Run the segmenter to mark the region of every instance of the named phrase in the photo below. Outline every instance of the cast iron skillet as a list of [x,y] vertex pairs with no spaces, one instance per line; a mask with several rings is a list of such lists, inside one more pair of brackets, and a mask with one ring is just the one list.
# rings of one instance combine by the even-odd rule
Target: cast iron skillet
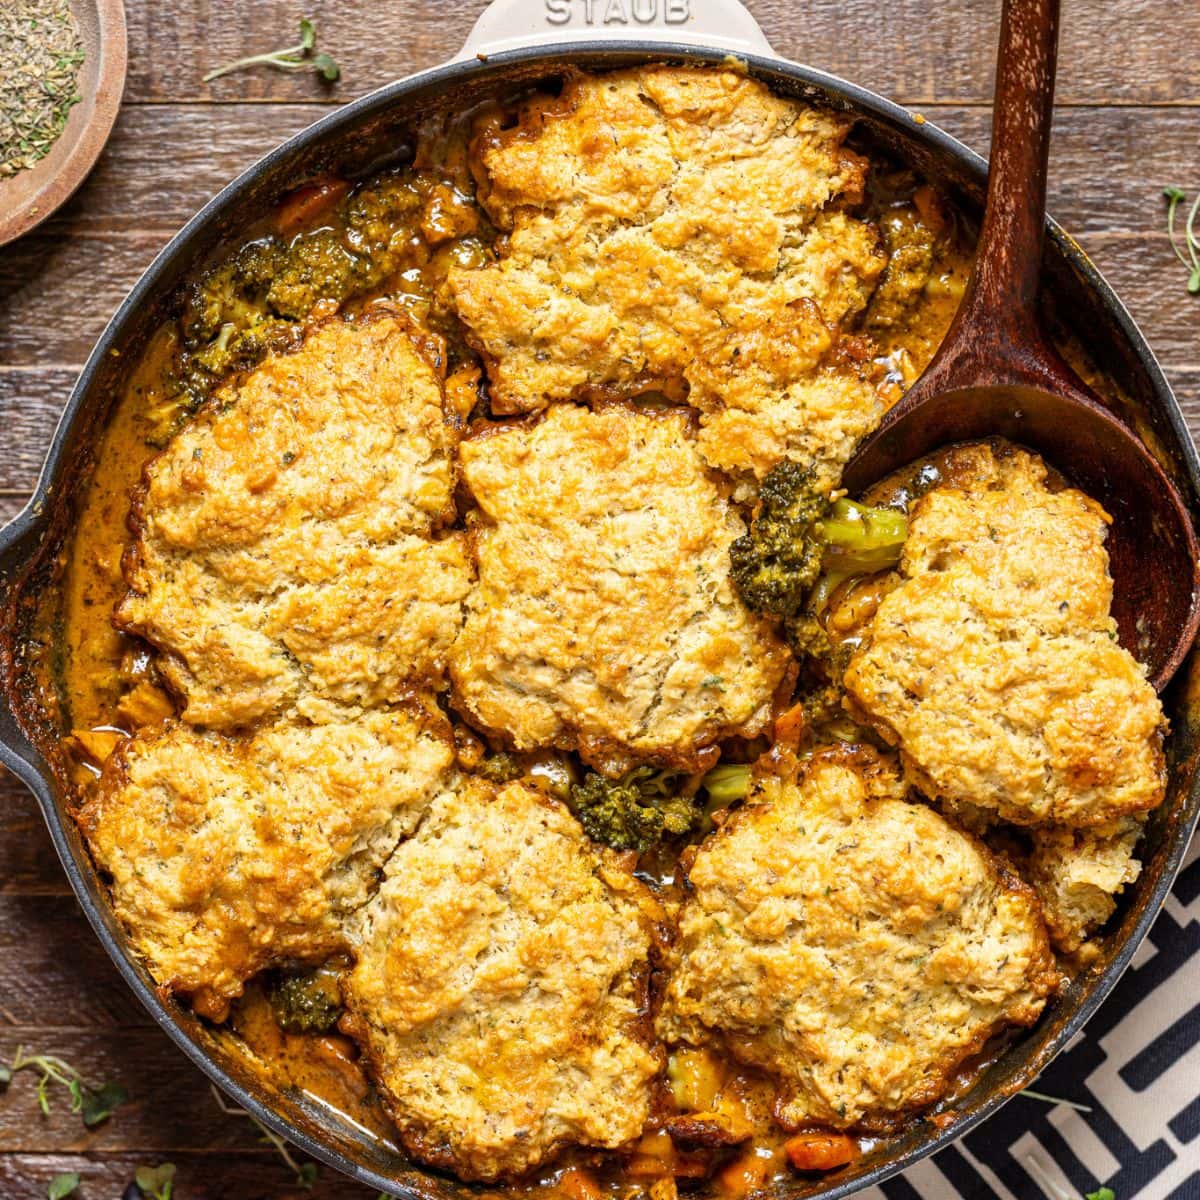
[[[474,1188],[413,1165],[313,1099],[282,1092],[255,1072],[230,1039],[159,993],[143,966],[132,956],[66,806],[67,791],[45,698],[33,684],[30,641],[47,637],[44,598],[52,594],[55,558],[73,519],[73,498],[87,476],[112,399],[120,392],[124,365],[135,360],[188,272],[305,178],[331,170],[362,176],[402,154],[416,121],[433,111],[462,110],[499,85],[550,80],[568,64],[600,70],[654,61],[713,63],[735,54],[751,73],[779,92],[855,113],[865,137],[941,186],[966,212],[979,212],[985,174],[984,161],[922,118],[850,83],[775,57],[747,13],[732,0],[690,0],[691,20],[679,25],[689,0],[636,0],[623,10],[655,16],[655,24],[576,31],[553,22],[565,11],[577,26],[582,7],[534,0],[502,0],[487,11],[460,59],[385,87],[333,113],[275,150],[209,202],[164,249],[126,299],[96,345],[69,400],[33,500],[0,536],[0,761],[34,791],[75,893],[101,941],[129,986],[184,1053],[238,1104],[311,1155],[371,1186],[398,1196],[444,1200],[472,1195]],[[791,1200],[818,1195],[831,1200],[880,1181],[963,1135],[1034,1077],[1083,1025],[1123,973],[1166,897],[1200,812],[1190,663],[1165,697],[1172,724],[1170,789],[1167,802],[1151,820],[1143,847],[1145,869],[1112,924],[1097,963],[1080,975],[1035,1028],[1012,1043],[962,1098],[828,1180],[794,1180],[779,1190]],[[1197,514],[1200,465],[1176,403],[1150,350],[1118,299],[1067,235],[1050,222],[1044,266],[1050,323],[1078,338],[1121,391],[1120,413],[1145,435]],[[696,32],[700,9],[714,32]]]

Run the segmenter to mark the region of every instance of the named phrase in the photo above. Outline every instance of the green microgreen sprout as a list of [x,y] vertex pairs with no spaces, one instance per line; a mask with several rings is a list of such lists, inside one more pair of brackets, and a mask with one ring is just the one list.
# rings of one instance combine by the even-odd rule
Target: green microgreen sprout
[[331,83],[340,77],[340,69],[337,63],[329,54],[322,52],[314,54],[316,39],[315,23],[307,17],[299,21],[300,41],[296,45],[274,51],[246,57],[224,65],[203,76],[203,82],[207,83],[229,73],[257,66],[266,66],[287,71],[314,71]]
[[47,1189],[47,1200],[64,1200],[77,1190],[80,1184],[80,1175],[76,1172],[64,1172],[54,1176],[49,1183]]
[[1197,218],[1200,213],[1200,194],[1198,194],[1189,211],[1184,230],[1182,248],[1176,233],[1176,215],[1179,205],[1186,200],[1186,193],[1178,187],[1170,186],[1163,189],[1163,196],[1168,201],[1167,218],[1167,228],[1171,244],[1176,256],[1189,273],[1187,285],[1188,292],[1193,295],[1200,294],[1200,236],[1196,229]]
[[[1033,1153],[1025,1155],[1024,1160],[1028,1171],[1044,1192],[1056,1200],[1075,1200],[1070,1194],[1053,1179],[1045,1165]],[[1085,1200],[1116,1200],[1114,1191],[1106,1186],[1102,1186],[1086,1194]]]
[[165,1162],[156,1166],[140,1166],[136,1169],[134,1180],[138,1188],[148,1200],[172,1200],[176,1168],[173,1163]]
[[50,1115],[50,1084],[57,1084],[66,1088],[71,1098],[70,1111],[80,1114],[86,1127],[93,1128],[106,1120],[114,1110],[126,1101],[127,1093],[120,1084],[110,1083],[94,1086],[85,1081],[79,1072],[60,1057],[49,1055],[27,1055],[22,1047],[18,1047],[15,1057],[10,1064],[0,1064],[0,1088],[7,1087],[16,1073],[23,1070],[38,1071],[39,1077],[36,1092],[38,1106],[44,1115]]
[[1092,1109],[1090,1106],[1071,1100],[1043,1093],[1027,1088],[1022,1090],[1019,1094],[1048,1104],[1064,1106],[1082,1113],[1091,1113]]
[[240,1107],[228,1104],[216,1088],[209,1085],[215,1101],[222,1112],[228,1115],[246,1118],[257,1128],[260,1142],[272,1147],[292,1172],[297,1184],[306,1189],[312,1189],[319,1176],[319,1165],[314,1161],[298,1162],[285,1139],[258,1120],[250,1113]]

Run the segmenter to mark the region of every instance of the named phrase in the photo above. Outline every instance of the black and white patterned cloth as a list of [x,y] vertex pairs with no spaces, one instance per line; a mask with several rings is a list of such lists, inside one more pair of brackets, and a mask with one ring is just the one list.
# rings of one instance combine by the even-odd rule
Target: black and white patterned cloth
[[1200,839],[1198,835],[1166,905],[1124,977],[1089,1023],[1042,1075],[1035,1089],[1088,1106],[1089,1113],[1017,1095],[999,1112],[953,1146],[885,1184],[861,1193],[864,1200],[1079,1200],[1105,1185],[1120,1200],[1200,1200]]

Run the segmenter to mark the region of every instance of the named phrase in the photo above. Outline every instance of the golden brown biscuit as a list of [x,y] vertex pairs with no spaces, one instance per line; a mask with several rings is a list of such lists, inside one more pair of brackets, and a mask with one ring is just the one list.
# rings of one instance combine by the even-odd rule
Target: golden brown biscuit
[[1031,834],[1034,849],[1029,859],[1028,878],[1040,896],[1054,945],[1066,954],[1078,951],[1088,937],[1107,922],[1117,907],[1115,897],[1138,878],[1142,864],[1133,856],[1142,832],[1142,821],[1127,817],[1095,828],[1076,830],[1057,826],[1035,829]]
[[924,805],[907,803],[895,768],[868,751],[822,751],[809,761],[798,783],[771,781],[702,846],[688,875],[694,893],[682,911],[679,950],[657,1027],[671,1043],[719,1041],[734,1057],[767,1071],[779,1084],[776,1114],[786,1124],[888,1130],[941,1096],[958,1065],[1003,1026],[1033,1024],[1057,981],[1038,904],[1029,888],[1002,870],[980,844]]
[[709,758],[704,749],[728,734],[755,735],[767,721],[772,695],[791,660],[769,623],[747,612],[730,583],[729,545],[745,528],[697,452],[686,412],[640,413],[620,404],[596,412],[567,403],[553,406],[539,422],[501,427],[461,444],[462,474],[483,513],[473,532],[480,581],[469,599],[466,623],[450,654],[455,703],[471,722],[502,736],[517,750],[551,746],[576,750],[599,768],[617,771],[638,760],[693,770]]
[[875,230],[834,207],[861,194],[866,162],[843,148],[850,121],[772,95],[765,86],[735,71],[654,67],[596,76],[573,75],[558,98],[532,101],[515,128],[485,138],[478,150],[482,202],[499,226],[511,231],[498,262],[478,270],[454,269],[448,278],[458,309],[486,356],[494,410],[505,413],[535,410],[554,400],[665,387],[702,411],[700,449],[711,465],[760,476],[786,455],[812,464],[831,487],[856,443],[880,418],[880,402],[839,339],[842,326],[863,309],[885,261]]
[[250,739],[203,733],[178,723],[125,742],[111,759],[78,818],[98,867],[111,876],[112,906],[154,977],[164,988],[190,996],[197,1011],[219,1021],[248,978],[268,966],[290,960],[318,961],[344,946],[342,922],[374,889],[377,871],[401,837],[412,831],[451,770],[454,754],[445,721],[413,704],[409,709],[350,716],[329,711],[322,725],[281,724],[264,727]]
[[1050,487],[1044,462],[1025,451],[998,452],[979,446],[970,476],[934,490],[915,504],[900,568],[903,581],[883,599],[843,678],[851,703],[899,747],[909,778],[929,796],[989,809],[1013,823],[1091,826],[1158,806],[1164,796],[1163,715],[1157,696],[1132,656],[1118,644],[1110,609],[1112,586],[1103,542],[1108,518],[1099,505],[1074,489]]
[[335,320],[316,330],[296,353],[270,357],[241,382],[230,385],[147,468],[143,493],[136,504],[137,538],[125,568],[130,591],[116,613],[121,627],[145,636],[164,652],[159,666],[184,700],[187,721],[228,730],[303,704],[310,694],[350,704],[386,703],[409,681],[438,678],[471,580],[462,536],[432,532],[452,514],[454,434],[443,418],[441,383],[399,319],[383,316],[359,325]]
[[661,1061],[648,1045],[647,991],[653,923],[659,914],[651,896],[610,851],[594,849],[564,806],[521,783],[499,789],[478,779],[437,800],[415,835],[395,852],[378,895],[353,919],[352,936],[358,959],[344,986],[354,1026],[405,1146],[418,1158],[473,1180],[517,1176],[547,1159],[564,1143],[613,1148],[637,1138],[649,1114],[651,1085]]

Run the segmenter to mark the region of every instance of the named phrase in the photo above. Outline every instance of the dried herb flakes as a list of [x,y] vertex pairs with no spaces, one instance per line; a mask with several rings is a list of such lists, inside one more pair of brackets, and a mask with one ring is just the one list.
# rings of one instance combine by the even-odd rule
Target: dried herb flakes
[[67,0],[1,0],[0,5],[0,178],[10,177],[33,166],[47,154],[64,129],[71,109],[81,98],[77,89],[79,69],[85,57],[78,25]]

